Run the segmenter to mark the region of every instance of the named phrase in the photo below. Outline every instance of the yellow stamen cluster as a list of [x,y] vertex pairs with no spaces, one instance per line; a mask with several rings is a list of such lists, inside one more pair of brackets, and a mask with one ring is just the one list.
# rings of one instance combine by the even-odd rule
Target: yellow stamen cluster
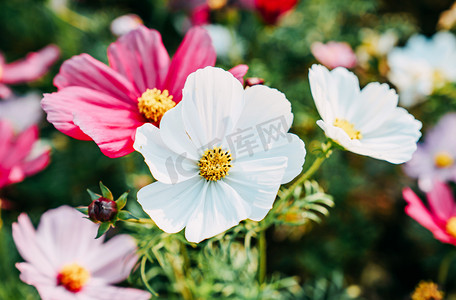
[[445,151],[439,151],[434,157],[434,162],[436,167],[441,168],[445,168],[449,167],[453,165],[454,161],[453,157],[447,152]]
[[80,291],[90,278],[90,274],[88,270],[76,263],[71,263],[73,264],[68,264],[64,266],[61,270],[58,275],[57,280],[58,285],[62,285],[69,291],[75,293]]
[[348,120],[340,119],[336,118],[333,125],[340,128],[344,130],[352,140],[355,139],[362,139],[362,135],[360,131],[356,130],[353,124],[347,121]]
[[438,289],[438,285],[430,281],[429,282],[423,281],[421,281],[416,288],[411,297],[412,300],[439,300],[443,299],[444,293]]
[[148,121],[153,122],[159,122],[164,114],[170,109],[174,107],[177,104],[172,100],[173,96],[169,94],[168,90],[161,91],[155,88],[153,89],[147,89],[138,99],[138,107],[139,111]]
[[213,149],[209,149],[205,151],[198,164],[200,170],[199,174],[208,181],[217,181],[225,177],[231,167],[231,155],[228,151],[224,151],[219,147],[214,147]]
[[456,217],[451,217],[447,222],[446,227],[446,231],[447,233],[455,238],[456,238]]

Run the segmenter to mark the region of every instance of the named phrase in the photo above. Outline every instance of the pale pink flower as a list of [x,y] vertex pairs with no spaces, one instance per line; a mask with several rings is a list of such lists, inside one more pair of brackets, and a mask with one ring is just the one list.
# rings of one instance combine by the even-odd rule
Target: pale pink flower
[[22,96],[13,95],[1,101],[0,102],[0,120],[8,120],[13,126],[16,132],[21,132],[26,129],[33,125],[38,124],[41,120],[44,114],[43,110],[41,108],[40,103],[42,96],[40,94],[32,92]]
[[52,64],[54,64],[60,55],[60,51],[58,47],[54,45],[50,45],[36,52],[32,52],[27,55],[26,58],[10,63],[6,63],[3,55],[0,52],[0,98],[5,98],[11,96],[11,91],[7,85],[10,84],[15,84],[33,81],[38,79],[47,73]]
[[420,189],[426,192],[431,190],[435,180],[444,182],[451,181],[456,182],[456,136],[453,131],[456,127],[456,113],[446,113],[439,121],[436,125],[427,132],[424,142],[418,144],[416,152],[413,155],[411,160],[404,165],[404,170],[407,175],[413,178],[417,178]]
[[121,37],[108,48],[109,67],[87,54],[78,55],[64,62],[54,82],[59,92],[44,95],[42,106],[47,113],[47,119],[60,131],[72,137],[83,140],[94,140],[107,157],[121,157],[134,151],[133,145],[136,129],[145,123],[152,123],[157,127],[165,112],[181,101],[183,86],[188,75],[198,69],[215,64],[216,54],[209,36],[205,30],[199,27],[195,27],[189,30],[171,61],[159,33],[142,26]]
[[432,232],[435,238],[442,242],[456,245],[456,207],[454,198],[450,189],[446,184],[440,182],[436,182],[431,190],[427,194],[429,209],[425,206],[416,194],[409,188],[405,188],[403,191],[403,196],[408,204],[405,209],[405,212],[424,227]]
[[331,69],[338,67],[352,68],[356,66],[357,62],[356,56],[349,44],[344,42],[339,42],[331,41],[325,44],[318,42],[314,42],[311,46],[311,51],[315,58],[321,63]]
[[10,184],[16,183],[25,179],[25,177],[33,175],[43,169],[48,165],[50,158],[50,147],[43,147],[38,138],[38,128],[35,124],[16,136],[13,126],[6,120],[0,120],[0,188]]
[[26,283],[35,286],[43,300],[131,300],[150,299],[150,293],[137,289],[116,287],[111,285],[123,281],[128,277],[138,258],[135,253],[136,245],[134,239],[127,235],[117,235],[105,243],[100,239],[95,239],[98,226],[85,218],[83,214],[68,206],[63,206],[56,209],[50,210],[43,214],[38,228],[35,230],[28,216],[24,213],[19,216],[18,222],[13,224],[13,238],[19,252],[26,262],[15,264],[21,273],[19,278]]

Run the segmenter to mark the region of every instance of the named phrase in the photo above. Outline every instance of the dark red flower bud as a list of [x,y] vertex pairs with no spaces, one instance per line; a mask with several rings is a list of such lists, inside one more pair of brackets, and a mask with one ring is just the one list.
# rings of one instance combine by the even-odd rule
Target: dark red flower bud
[[100,197],[92,202],[88,207],[88,214],[90,219],[94,221],[104,222],[112,220],[118,211],[116,202],[103,197]]
[[254,86],[255,85],[264,84],[265,80],[263,78],[255,77],[250,77],[245,79],[245,85],[248,87]]

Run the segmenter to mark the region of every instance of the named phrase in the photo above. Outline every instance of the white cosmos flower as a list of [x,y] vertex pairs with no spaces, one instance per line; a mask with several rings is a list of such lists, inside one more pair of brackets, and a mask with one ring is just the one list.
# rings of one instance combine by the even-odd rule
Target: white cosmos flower
[[416,143],[421,135],[420,130],[422,124],[418,121],[403,108],[397,107],[398,99],[397,93],[386,84],[370,83],[361,90],[356,75],[344,68],[337,68],[330,72],[324,67],[320,65],[313,65],[309,73],[311,90],[317,109],[322,119],[316,122],[324,130],[326,135],[351,152],[387,161],[396,164],[409,161],[416,149]]
[[448,32],[437,32],[430,40],[422,35],[414,35],[408,41],[405,47],[401,48],[394,48],[388,55],[388,63],[390,70],[388,77],[391,82],[397,87],[400,93],[400,104],[406,106],[411,106],[423,101],[425,97],[431,95],[435,88],[440,88],[447,82],[452,82],[456,81],[456,37],[452,34]]
[[305,154],[304,143],[295,135],[287,133],[292,123],[291,105],[282,92],[260,85],[244,90],[240,82],[228,72],[218,68],[207,67],[190,74],[185,84],[182,101],[163,116],[159,129],[151,124],[146,124],[137,129],[134,148],[142,153],[153,175],[158,181],[141,189],[138,193],[138,202],[160,228],[169,233],[176,233],[186,227],[185,236],[190,242],[198,242],[216,235],[238,224],[241,220],[248,219],[259,221],[263,219],[271,208],[281,184],[289,182],[301,172]]

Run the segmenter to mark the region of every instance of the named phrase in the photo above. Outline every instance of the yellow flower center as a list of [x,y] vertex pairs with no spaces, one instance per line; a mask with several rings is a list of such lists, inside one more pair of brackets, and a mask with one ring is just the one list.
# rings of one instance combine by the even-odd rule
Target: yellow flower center
[[436,69],[437,70],[434,70],[432,74],[432,78],[433,86],[436,88],[442,87],[445,83],[447,81],[446,78],[445,74],[440,70]]
[[353,124],[347,121],[348,120],[340,119],[336,118],[333,125],[340,128],[344,130],[352,140],[355,139],[362,139],[362,135],[360,131],[356,130]]
[[205,151],[198,164],[200,170],[199,174],[203,177],[208,181],[217,181],[225,177],[231,167],[231,155],[228,151],[224,151],[219,147],[214,147],[213,149],[209,149]]
[[79,292],[90,278],[90,274],[88,270],[76,263],[71,263],[73,264],[68,264],[63,267],[59,273],[57,277],[57,281],[58,285],[62,285],[69,291],[75,293]]
[[446,227],[446,231],[447,233],[455,238],[456,238],[456,217],[451,217],[447,222]]
[[416,288],[411,297],[412,300],[439,300],[443,299],[444,293],[438,289],[437,283],[421,281]]
[[447,152],[445,151],[440,151],[434,156],[434,160],[435,164],[438,168],[445,168],[449,167],[453,165],[454,161],[453,157]]
[[155,88],[153,89],[147,89],[138,99],[138,107],[139,111],[148,121],[153,122],[159,122],[166,111],[174,107],[177,104],[172,100],[173,96],[169,94],[168,90],[161,91]]

